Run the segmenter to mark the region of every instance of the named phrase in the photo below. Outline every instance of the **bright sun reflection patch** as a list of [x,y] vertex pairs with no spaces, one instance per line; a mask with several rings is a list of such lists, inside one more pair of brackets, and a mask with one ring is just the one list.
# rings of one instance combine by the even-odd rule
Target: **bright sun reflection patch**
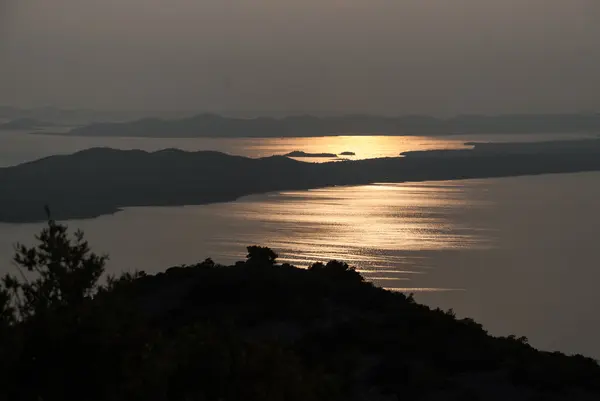
[[[484,229],[471,226],[455,215],[485,205],[465,195],[460,182],[436,182],[432,183],[387,184],[319,189],[308,191],[288,191],[278,195],[249,197],[227,208],[227,213],[239,221],[246,221],[253,225],[258,225],[267,236],[260,239],[260,243],[267,244],[279,252],[281,261],[301,266],[307,266],[317,261],[342,260],[356,267],[366,279],[386,287],[393,282],[403,283],[402,288],[408,287],[406,282],[421,281],[427,272],[426,252],[484,248],[491,246]],[[240,248],[245,244],[246,239],[240,238]],[[415,270],[415,260],[420,268]]]
[[[337,154],[339,159],[353,160],[386,157],[397,157],[404,152],[418,150],[449,149],[459,149],[467,147],[462,141],[451,138],[441,138],[410,136],[329,136],[327,137],[293,138],[262,139],[251,145],[249,149],[254,155],[262,157],[277,154],[285,154],[295,150],[316,154],[321,153]],[[297,158],[297,160],[312,162],[322,162],[331,161],[331,158]],[[351,152],[355,155],[342,155],[343,152]]]

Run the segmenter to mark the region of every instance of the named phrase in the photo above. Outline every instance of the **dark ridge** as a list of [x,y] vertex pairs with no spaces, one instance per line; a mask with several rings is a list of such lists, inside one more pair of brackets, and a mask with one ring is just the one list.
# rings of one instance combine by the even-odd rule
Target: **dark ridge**
[[300,190],[340,185],[361,185],[378,182],[432,181],[591,171],[600,170],[600,140],[586,140],[536,144],[498,144],[476,145],[475,149],[414,152],[406,152],[403,157],[319,163],[300,162],[283,156],[254,159],[215,152],[190,152],[167,150],[150,153],[138,150],[125,151],[102,148],[91,149],[64,156],[54,156],[12,167],[0,168],[0,222],[30,222],[44,220],[44,204],[51,205],[55,218],[62,219],[93,217],[114,212],[124,207],[193,205],[236,200],[245,195],[288,190]]
[[[246,260],[224,267],[209,259],[195,265],[174,267],[152,277],[142,272],[109,279],[106,285],[97,285],[106,260],[69,242],[65,227],[50,221],[36,248],[17,248],[16,263],[24,267],[33,265],[40,274],[40,286],[32,286],[18,276],[9,276],[0,283],[0,355],[1,399],[30,401],[47,400],[127,400],[182,401],[186,400],[303,401],[429,400],[452,401],[477,400],[496,401],[517,400],[589,401],[600,399],[600,366],[591,358],[539,351],[530,346],[526,337],[494,337],[471,318],[457,318],[452,311],[435,310],[415,302],[412,296],[387,291],[367,282],[355,269],[342,262],[314,263],[305,270],[277,262],[277,254],[268,248],[250,245]],[[10,309],[10,300],[31,313],[21,316]],[[23,299],[4,288],[28,288]],[[51,262],[38,257],[47,253],[54,255]]]
[[345,390],[341,390],[349,400],[379,399],[384,396],[402,399],[463,400],[468,393],[471,399],[499,400],[520,399],[531,394],[558,400],[583,400],[600,395],[600,366],[591,359],[580,356],[568,357],[560,353],[541,352],[528,345],[525,338],[510,337],[494,338],[472,319],[458,319],[451,313],[418,304],[403,294],[390,292],[367,283],[355,270],[342,262],[318,263],[305,270],[251,258],[228,267],[215,265],[210,261],[193,266],[170,268],[166,273],[144,278],[132,283],[126,290],[139,306],[143,306],[154,325],[176,332],[199,321],[219,325],[223,322],[236,322],[228,329],[222,328],[224,337],[234,335],[251,342],[278,344],[294,353],[307,369],[320,371],[324,377],[337,377]]

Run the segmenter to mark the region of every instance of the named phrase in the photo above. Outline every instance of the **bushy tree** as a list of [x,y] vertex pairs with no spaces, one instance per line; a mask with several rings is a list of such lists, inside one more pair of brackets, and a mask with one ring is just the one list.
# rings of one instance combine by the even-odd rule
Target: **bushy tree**
[[247,263],[255,265],[266,265],[273,266],[276,262],[278,255],[271,249],[267,247],[255,246],[250,246],[246,248],[248,252],[247,257]]
[[15,246],[16,251],[13,260],[18,270],[18,275],[8,273],[2,280],[3,287],[0,293],[0,311],[3,320],[15,318],[22,320],[34,315],[66,306],[79,304],[95,294],[99,286],[99,280],[104,272],[107,256],[99,255],[91,251],[82,231],[78,230],[70,238],[67,226],[49,219],[46,226],[36,238],[37,244],[30,247],[20,243]]
[[344,262],[333,260],[324,265],[322,262],[315,263],[308,267],[310,271],[330,277],[335,277],[339,279],[345,279],[351,281],[361,282],[364,281],[363,277],[351,266]]

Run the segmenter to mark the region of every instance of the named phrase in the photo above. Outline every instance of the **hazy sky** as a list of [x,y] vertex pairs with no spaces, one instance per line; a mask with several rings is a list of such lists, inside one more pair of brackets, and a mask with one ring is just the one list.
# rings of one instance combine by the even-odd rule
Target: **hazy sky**
[[218,111],[222,110],[369,112],[395,114],[416,113],[439,114],[523,112],[600,111],[600,0],[113,0],[0,0],[0,104],[27,106],[49,105],[106,109],[144,109]]

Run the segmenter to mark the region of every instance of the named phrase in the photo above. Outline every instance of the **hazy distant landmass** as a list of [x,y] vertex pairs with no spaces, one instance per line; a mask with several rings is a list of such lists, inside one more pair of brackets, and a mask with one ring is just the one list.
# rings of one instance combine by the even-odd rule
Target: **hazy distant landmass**
[[0,119],[11,120],[36,120],[59,125],[73,125],[88,124],[93,122],[114,121],[124,121],[128,118],[122,115],[119,120],[118,116],[107,113],[102,113],[84,109],[65,109],[54,107],[42,107],[27,109],[9,106],[0,106]]
[[600,132],[600,113],[588,114],[530,115],[508,115],[490,116],[468,115],[443,119],[427,116],[413,116],[391,117],[364,115],[352,115],[328,117],[307,116],[293,116],[281,118],[264,117],[252,118],[233,118],[212,114],[203,114],[187,118],[171,120],[151,118],[119,123],[101,123],[75,128],[70,133],[74,135],[87,136],[158,137],[309,137],[314,136],[375,134],[388,135],[443,135],[462,134],[533,133]]
[[124,207],[143,206],[192,205],[236,200],[245,195],[287,190],[298,190],[341,185],[361,185],[379,182],[397,182],[478,178],[589,171],[600,170],[600,139],[534,144],[477,144],[473,150],[455,150],[408,152],[401,157],[319,163],[301,162],[282,156],[254,159],[215,152],[188,152],[171,149],[151,153],[137,150],[124,151],[105,148],[95,148],[64,156],[54,156],[15,166],[0,169],[0,222],[29,222],[45,220],[44,205],[49,203],[56,218],[62,219],[94,217],[115,212]]
[[0,124],[0,130],[33,130],[46,127],[50,127],[54,124],[50,123],[41,121],[29,118],[22,118],[13,120]]
[[293,151],[283,155],[287,157],[306,158],[336,158],[337,156],[336,154],[332,153],[309,153],[302,151]]
[[467,155],[476,155],[481,157],[485,156],[487,157],[497,155],[516,155],[520,154],[533,156],[537,154],[552,155],[575,155],[593,153],[600,155],[600,139],[591,139],[586,139],[553,141],[531,142],[516,143],[470,142],[464,144],[472,148],[463,149],[443,150],[408,151],[400,153],[401,156],[425,157],[429,158],[450,157],[459,157]]
[[49,107],[23,108],[8,106],[0,106],[0,120],[7,120],[29,119],[47,122],[45,126],[49,126],[49,123],[56,125],[67,126],[75,126],[103,122],[122,122],[140,118],[149,113],[166,118],[180,118],[190,114],[182,112],[151,112],[117,111],[101,111],[89,109],[69,109],[47,106]]

